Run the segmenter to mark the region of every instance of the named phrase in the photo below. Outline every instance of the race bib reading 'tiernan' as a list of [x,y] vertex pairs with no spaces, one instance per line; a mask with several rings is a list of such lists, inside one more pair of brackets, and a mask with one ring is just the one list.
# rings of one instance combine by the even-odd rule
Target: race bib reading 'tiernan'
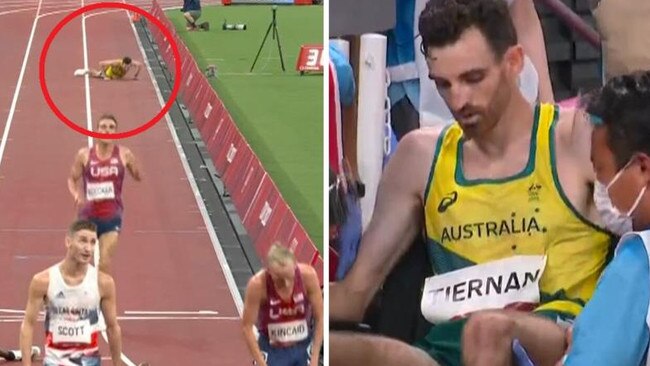
[[503,309],[509,305],[522,303],[527,304],[538,304],[540,299],[539,281],[543,273],[546,262],[546,256],[515,256],[508,258],[472,266],[451,272],[427,278],[421,302],[421,310],[425,318],[432,323],[439,323],[480,310],[493,309]]

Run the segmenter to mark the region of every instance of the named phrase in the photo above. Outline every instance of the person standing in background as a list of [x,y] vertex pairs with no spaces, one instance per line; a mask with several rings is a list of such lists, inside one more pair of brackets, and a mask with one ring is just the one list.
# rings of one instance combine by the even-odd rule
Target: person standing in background
[[209,22],[204,22],[198,25],[196,23],[201,16],[202,13],[201,8],[200,0],[183,0],[183,6],[181,10],[183,13],[187,23],[186,28],[189,31],[195,31],[198,29],[209,30]]

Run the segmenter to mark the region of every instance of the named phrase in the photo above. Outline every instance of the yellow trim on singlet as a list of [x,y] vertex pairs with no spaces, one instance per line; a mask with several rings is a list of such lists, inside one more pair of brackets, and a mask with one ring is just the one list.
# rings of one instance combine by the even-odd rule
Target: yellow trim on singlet
[[439,274],[516,255],[547,255],[547,264],[540,282],[542,310],[556,311],[575,316],[592,295],[598,279],[610,256],[612,237],[584,219],[568,200],[559,183],[555,153],[555,129],[559,110],[555,105],[544,104],[536,107],[528,159],[524,169],[510,177],[499,179],[466,179],[463,170],[463,131],[457,123],[452,124],[440,136],[425,195],[425,219],[428,249],[434,272]]

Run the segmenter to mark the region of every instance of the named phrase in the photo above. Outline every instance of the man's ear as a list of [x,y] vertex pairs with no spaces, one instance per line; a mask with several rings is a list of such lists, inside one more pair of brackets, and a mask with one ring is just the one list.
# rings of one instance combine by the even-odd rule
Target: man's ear
[[522,45],[516,45],[511,47],[504,53],[503,58],[508,76],[512,78],[518,78],[522,70],[523,70],[525,54]]
[[638,159],[641,172],[643,176],[643,178],[646,182],[647,185],[650,185],[650,156],[647,154],[643,153],[639,153],[634,159]]

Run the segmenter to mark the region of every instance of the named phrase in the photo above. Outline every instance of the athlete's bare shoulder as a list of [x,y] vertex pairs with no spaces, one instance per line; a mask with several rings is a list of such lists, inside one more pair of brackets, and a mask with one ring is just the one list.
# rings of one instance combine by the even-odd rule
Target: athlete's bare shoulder
[[82,147],[77,151],[76,158],[77,162],[84,164],[88,161],[90,153],[90,148],[88,147]]
[[49,275],[50,271],[49,268],[36,273],[33,277],[33,281],[43,284],[48,284],[49,282]]
[[123,145],[117,145],[120,156],[123,160],[128,160],[132,158],[133,156],[133,154],[131,150],[127,147]]
[[262,300],[266,298],[265,284],[265,274],[264,270],[260,270],[251,277],[248,282],[246,288],[246,297],[250,299],[254,299],[255,301]]
[[315,268],[307,264],[303,263],[297,263],[298,268],[300,272],[303,277],[308,277],[309,279],[318,278],[318,274],[316,272]]
[[250,290],[257,291],[262,289],[265,283],[265,272],[264,270],[260,270],[252,276],[249,280],[247,285],[247,289]]
[[555,137],[558,148],[556,152],[560,157],[557,161],[561,164],[569,164],[579,172],[586,181],[593,182],[595,176],[590,158],[592,126],[587,114],[582,109],[573,107],[560,107]]
[[90,148],[86,146],[85,147],[81,147],[78,151],[77,154],[81,156],[87,156],[90,152]]
[[429,148],[429,150],[433,143],[434,147],[445,126],[440,125],[438,126],[425,127],[413,130],[408,133],[404,136],[400,142],[415,148]]
[[402,138],[399,143],[396,151],[389,161],[382,176],[382,180],[383,190],[387,190],[386,194],[392,195],[397,193],[412,195],[421,197],[425,191],[426,185],[433,160],[436,153],[438,139],[441,135],[443,127],[435,127],[423,128],[411,131]]
[[50,279],[49,272],[49,268],[35,274],[32,279],[30,288],[40,294],[46,295],[49,284]]

